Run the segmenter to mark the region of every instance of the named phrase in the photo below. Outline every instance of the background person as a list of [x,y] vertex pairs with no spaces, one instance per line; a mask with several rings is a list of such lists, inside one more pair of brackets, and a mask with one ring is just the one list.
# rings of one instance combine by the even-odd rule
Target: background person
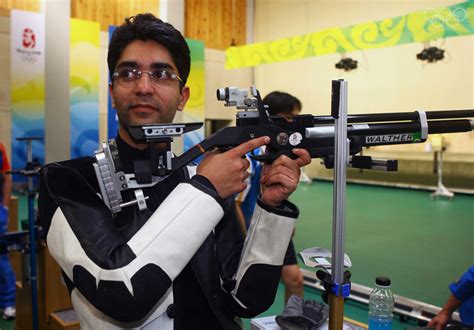
[[[262,169],[261,163],[251,158],[251,154],[246,155],[250,163],[249,170],[249,176],[246,181],[247,187],[244,191],[237,195],[236,200],[237,212],[240,224],[244,231],[249,228],[251,220],[260,190],[260,180]],[[301,297],[304,297],[304,289],[303,276],[297,262],[293,241],[291,239],[286,253],[282,270],[281,278],[285,286],[285,304],[291,295],[295,294]],[[268,94],[263,100],[263,104],[268,105],[267,112],[271,115],[278,115],[284,117],[287,121],[291,121],[293,117],[299,114],[302,109],[302,105],[299,99],[288,93],[275,91]],[[264,152],[263,148],[256,149],[253,154],[258,155]]]
[[[0,310],[2,314],[2,318],[7,320],[16,318],[15,299],[16,292],[15,275],[9,260],[8,253],[0,253]],[[11,174],[7,174],[6,172],[11,170],[10,164],[3,144],[0,142],[0,235],[7,233],[9,215],[9,211],[12,189],[12,181]]]
[[461,277],[457,282],[451,284],[449,287],[452,294],[451,295],[439,313],[429,322],[428,327],[436,327],[437,330],[441,329],[451,320],[453,312],[458,309],[462,323],[466,326],[474,327],[474,266],[471,266]]

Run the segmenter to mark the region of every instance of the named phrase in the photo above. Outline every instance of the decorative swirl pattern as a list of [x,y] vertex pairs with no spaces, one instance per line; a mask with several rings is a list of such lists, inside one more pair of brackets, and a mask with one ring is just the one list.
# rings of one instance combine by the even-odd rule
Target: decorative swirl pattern
[[77,19],[71,19],[71,26],[70,51],[71,49],[69,86],[70,94],[70,146],[71,158],[75,158],[85,156],[92,156],[97,148],[99,137],[99,127],[98,122],[99,114],[98,110],[99,106],[99,73],[97,69],[100,65],[99,61],[100,39],[100,27],[99,23],[86,21]]
[[282,60],[293,59],[297,59],[305,56],[306,50],[307,50],[310,38],[310,35],[305,35],[303,36],[297,36],[285,39],[281,39],[274,42],[269,43],[269,48],[268,50],[272,58],[273,62],[278,62]]
[[[474,6],[470,5],[472,6],[467,7],[466,10],[466,15],[467,23],[466,25],[472,28],[473,26],[474,28]],[[463,22],[465,22],[464,20]]]
[[361,24],[354,26],[351,30],[351,38],[358,49],[371,48],[376,45],[379,38],[379,31],[378,26],[376,22],[368,22],[370,23]]
[[379,48],[393,46],[399,44],[402,38],[406,20],[406,17],[396,17],[398,18],[384,20],[377,23],[376,22],[354,26],[351,30],[351,35],[357,48],[362,49]]
[[[196,112],[195,108],[202,108],[197,112],[201,112],[204,107],[205,99],[205,81],[204,77],[205,75],[203,62],[198,62],[192,61],[191,67],[192,67],[190,74],[187,81],[186,85],[190,87],[191,93],[190,97],[186,105],[186,112]],[[203,120],[204,116],[202,116],[200,120]],[[205,113],[202,111],[202,115]]]
[[327,29],[322,31],[273,41],[228,48],[226,52],[226,69],[255,66],[263,64],[293,60],[314,56],[348,52],[356,50],[389,47],[412,42],[424,42],[436,39],[474,34],[474,0],[446,7],[428,9],[389,19],[364,23],[347,27]]
[[345,34],[343,29],[333,28],[334,29],[329,29],[316,33],[312,34],[311,43],[313,50],[313,56],[318,56],[330,54],[335,53],[342,53],[354,50],[356,49],[349,39]]
[[272,63],[273,62],[270,51],[268,50],[269,46],[270,43],[264,43],[260,45],[259,44],[257,48],[249,47],[247,49],[246,55],[246,60],[251,62],[250,63],[254,61],[258,61],[262,64]]
[[424,42],[434,40],[443,37],[444,33],[442,28],[437,27],[429,20],[425,19],[424,13],[419,12],[407,16],[407,27],[413,39],[413,42]]
[[[204,44],[202,41],[186,39],[191,53],[191,71],[186,84],[190,87],[191,92],[190,97],[186,105],[186,109],[183,113],[183,122],[199,122],[204,121],[205,113],[205,81],[204,58]],[[185,151],[204,139],[204,128],[194,131],[183,136],[183,147]]]

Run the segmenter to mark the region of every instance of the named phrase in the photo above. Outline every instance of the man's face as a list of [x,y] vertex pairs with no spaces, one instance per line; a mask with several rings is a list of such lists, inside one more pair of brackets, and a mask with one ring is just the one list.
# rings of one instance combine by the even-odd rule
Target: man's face
[[291,122],[293,118],[294,117],[300,114],[301,110],[301,109],[295,106],[292,111],[291,114],[285,113],[280,113],[279,115],[283,117],[289,122]]
[[[123,134],[123,128],[135,125],[166,123],[171,123],[175,115],[176,111],[182,111],[189,97],[189,87],[181,87],[178,79],[172,79],[167,81],[153,82],[148,74],[144,73],[138,81],[130,82],[124,82],[119,79],[115,79],[113,85],[110,86],[110,91],[112,98],[112,105],[116,109],[120,125],[120,129]],[[178,75],[179,73],[171,56],[167,49],[153,41],[147,41],[135,40],[126,47],[118,61],[115,70],[118,71],[129,68],[149,72],[158,69],[165,69]]]

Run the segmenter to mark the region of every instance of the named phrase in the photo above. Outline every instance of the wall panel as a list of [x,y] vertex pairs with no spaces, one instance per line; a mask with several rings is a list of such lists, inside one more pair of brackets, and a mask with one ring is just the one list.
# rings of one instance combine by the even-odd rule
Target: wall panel
[[[139,1],[127,0],[103,0],[99,1],[93,0],[71,0],[71,18],[76,18],[86,20],[99,22],[102,30],[106,31],[109,25],[120,25],[126,17],[132,16],[138,13],[150,12],[156,15],[159,13],[159,0],[143,0]],[[39,12],[41,8],[40,0],[0,0],[0,16],[10,16],[11,9],[16,9],[28,11]]]
[[209,49],[205,49],[205,68],[206,90],[206,95],[205,118],[212,120],[222,120],[235,121],[236,107],[225,107],[223,102],[217,100],[216,95],[216,89],[231,86],[237,86],[240,88],[249,88],[253,80],[253,68],[244,68],[233,70],[224,70],[225,58],[225,54],[222,50]]
[[120,25],[126,17],[132,16],[141,13],[150,12],[156,15],[159,13],[159,0],[135,1],[130,0],[126,1],[120,0],[104,0],[100,1],[92,0],[71,0],[71,17],[86,20],[95,21],[99,22],[101,26],[101,30],[106,31],[109,25]]
[[40,10],[40,0],[1,0],[0,3],[0,16],[10,16],[10,13],[11,9],[15,9],[28,11],[39,12]]
[[220,1],[212,0],[186,0],[185,6],[185,35],[187,38],[204,40],[206,48],[210,48],[223,50],[232,45],[244,45],[246,42],[246,30],[247,0],[224,0]]

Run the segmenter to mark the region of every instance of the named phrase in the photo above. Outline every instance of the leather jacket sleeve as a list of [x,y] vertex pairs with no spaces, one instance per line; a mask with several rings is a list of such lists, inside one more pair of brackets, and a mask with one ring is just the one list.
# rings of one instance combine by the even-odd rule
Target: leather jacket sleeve
[[[281,274],[285,254],[288,247],[299,210],[296,206],[286,200],[281,207],[275,208],[267,205],[259,199],[252,218],[251,225],[241,249],[234,249],[234,255],[231,250],[227,251],[227,261],[221,272],[223,289],[227,292],[226,299],[226,307],[232,315],[248,318],[253,317],[267,310],[273,304]],[[233,223],[238,227],[237,219],[234,215]],[[218,248],[217,252],[222,254],[222,249]],[[237,246],[238,242],[234,240],[234,245]],[[233,230],[240,231],[240,227]],[[218,227],[224,225],[220,223]]]
[[88,301],[100,311],[118,321],[129,322],[140,320],[156,305],[169,289],[173,281],[186,265],[223,216],[223,209],[216,199],[189,183],[181,183],[171,192],[141,228],[131,238],[125,239],[115,224],[116,220],[104,204],[94,188],[76,168],[62,164],[51,164],[43,169],[41,177],[39,205],[41,222],[45,231],[47,244],[50,252],[60,266],[66,276]]

